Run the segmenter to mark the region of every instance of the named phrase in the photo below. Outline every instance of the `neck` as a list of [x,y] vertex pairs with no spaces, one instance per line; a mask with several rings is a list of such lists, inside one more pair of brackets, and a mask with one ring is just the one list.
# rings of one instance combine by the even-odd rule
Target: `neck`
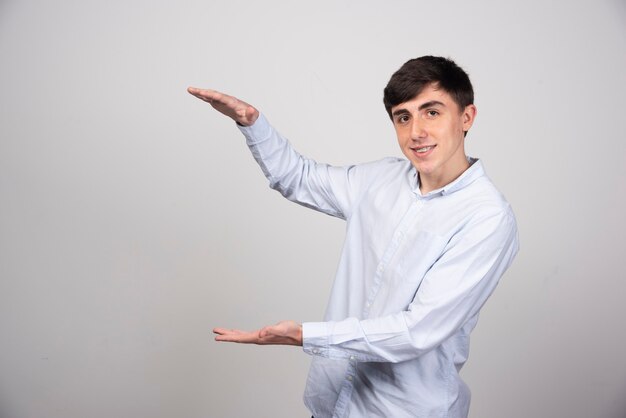
[[454,170],[446,173],[433,173],[429,174],[419,173],[420,187],[419,185],[420,191],[423,195],[440,188],[454,181],[466,171],[471,166],[466,157]]

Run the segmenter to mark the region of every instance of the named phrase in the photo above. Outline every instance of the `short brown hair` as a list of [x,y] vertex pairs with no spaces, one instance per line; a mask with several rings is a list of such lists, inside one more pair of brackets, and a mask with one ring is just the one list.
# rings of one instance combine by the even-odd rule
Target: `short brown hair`
[[393,74],[384,90],[383,102],[391,119],[391,108],[395,106],[413,99],[420,94],[425,87],[433,83],[448,93],[457,104],[462,112],[468,105],[473,104],[474,98],[473,87],[466,72],[453,61],[447,58],[431,56],[424,56],[407,61],[399,70]]

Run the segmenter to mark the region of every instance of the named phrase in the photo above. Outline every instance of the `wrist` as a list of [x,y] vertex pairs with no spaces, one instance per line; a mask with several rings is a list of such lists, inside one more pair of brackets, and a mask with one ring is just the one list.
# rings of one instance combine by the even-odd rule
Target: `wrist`
[[296,340],[299,346],[302,346],[303,344],[303,329],[302,324],[297,324],[297,338]]

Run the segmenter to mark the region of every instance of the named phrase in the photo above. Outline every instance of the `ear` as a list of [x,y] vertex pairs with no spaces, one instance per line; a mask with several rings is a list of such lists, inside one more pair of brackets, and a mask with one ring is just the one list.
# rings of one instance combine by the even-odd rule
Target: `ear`
[[473,124],[474,121],[477,113],[477,109],[475,105],[473,104],[469,104],[471,105],[466,106],[462,114],[463,130],[466,132],[470,129]]

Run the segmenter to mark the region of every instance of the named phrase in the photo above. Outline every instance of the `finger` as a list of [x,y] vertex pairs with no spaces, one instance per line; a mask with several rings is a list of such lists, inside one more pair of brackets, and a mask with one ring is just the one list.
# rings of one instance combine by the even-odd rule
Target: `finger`
[[213,333],[218,334],[225,334],[230,332],[230,330],[218,327],[213,329]]
[[188,92],[197,98],[209,102],[213,101],[214,93],[213,91],[209,90],[191,87],[187,89]]
[[187,88],[187,90],[190,94],[197,95],[212,95],[220,92],[210,89],[203,89],[196,87],[191,86]]
[[194,87],[189,87],[187,90],[188,92],[196,97],[209,102],[216,101],[226,104],[231,97],[220,92],[215,90],[209,89],[202,89]]
[[213,329],[213,332],[217,334],[223,335],[224,334],[239,334],[246,333],[246,331],[235,329],[229,329],[217,327]]
[[259,341],[258,332],[249,332],[245,333],[229,334],[217,335],[215,338],[216,341],[223,342],[248,343],[258,343]]

